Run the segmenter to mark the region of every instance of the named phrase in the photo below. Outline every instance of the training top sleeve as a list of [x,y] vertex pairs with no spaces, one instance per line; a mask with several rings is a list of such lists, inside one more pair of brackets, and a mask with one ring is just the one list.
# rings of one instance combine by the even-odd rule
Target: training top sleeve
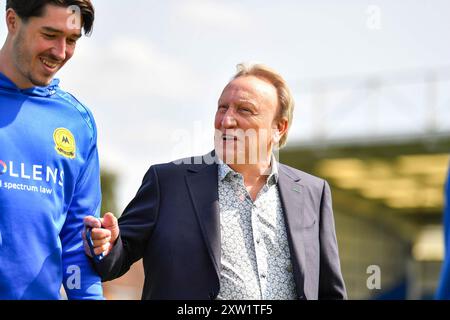
[[67,218],[60,234],[62,246],[63,283],[68,299],[103,299],[103,292],[99,275],[95,272],[89,259],[85,254],[81,234],[83,230],[83,220],[85,216],[91,215],[96,217],[100,216],[101,198],[100,175],[98,152],[97,149],[97,137],[95,125],[91,116],[93,133],[89,150],[86,162],[83,168],[76,184],[72,200],[68,209]]

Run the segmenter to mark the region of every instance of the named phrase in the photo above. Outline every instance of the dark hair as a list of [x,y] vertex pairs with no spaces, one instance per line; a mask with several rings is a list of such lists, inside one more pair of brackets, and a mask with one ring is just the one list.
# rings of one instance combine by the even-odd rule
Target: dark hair
[[79,7],[82,19],[82,26],[86,35],[88,35],[92,32],[95,15],[94,8],[90,0],[6,0],[6,10],[10,9],[10,8],[14,10],[20,18],[26,21],[31,17],[38,17],[42,16],[44,7],[49,4],[64,7],[68,7],[73,5]]

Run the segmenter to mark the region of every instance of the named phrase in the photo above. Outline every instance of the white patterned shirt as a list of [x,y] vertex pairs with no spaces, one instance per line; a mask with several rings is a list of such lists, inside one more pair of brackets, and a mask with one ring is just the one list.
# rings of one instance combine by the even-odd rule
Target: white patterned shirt
[[282,206],[277,185],[278,177],[277,162],[273,158],[271,172],[265,184],[258,194],[254,203],[246,189],[242,175],[234,171],[226,164],[219,161],[218,172],[221,239],[221,262],[220,289],[217,299],[234,300],[296,299],[296,291]]

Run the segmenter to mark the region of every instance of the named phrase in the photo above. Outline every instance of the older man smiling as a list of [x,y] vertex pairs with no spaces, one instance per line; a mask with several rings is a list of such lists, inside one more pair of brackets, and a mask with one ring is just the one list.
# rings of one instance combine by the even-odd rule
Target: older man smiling
[[219,99],[215,120],[215,150],[208,155],[152,166],[145,175],[141,187],[118,221],[110,212],[101,220],[86,216],[85,225],[92,230],[92,250],[86,252],[89,256],[102,254],[106,257],[94,263],[103,280],[114,279],[127,272],[131,265],[140,258],[144,259],[145,279],[142,299],[223,299],[236,300],[259,299],[342,299],[347,297],[341,272],[331,204],[331,195],[328,183],[324,180],[279,163],[273,155],[274,148],[285,143],[292,120],[294,102],[285,80],[273,70],[263,65],[239,65],[238,72],[225,87]]

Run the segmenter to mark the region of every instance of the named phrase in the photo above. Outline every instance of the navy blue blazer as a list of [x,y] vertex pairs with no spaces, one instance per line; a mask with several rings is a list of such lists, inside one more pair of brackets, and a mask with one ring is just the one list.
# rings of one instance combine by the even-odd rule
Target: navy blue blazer
[[[221,255],[221,242],[218,194],[218,168],[214,161],[213,152],[205,156],[188,158],[169,163],[151,166],[145,175],[142,184],[135,197],[126,208],[119,220],[120,235],[110,254],[94,266],[104,281],[115,279],[127,272],[132,264],[143,257],[145,280],[141,299],[193,299],[198,300],[215,299],[220,291]],[[329,185],[326,181],[280,163],[278,185],[285,218],[298,299],[346,299],[346,291],[340,267]]]

